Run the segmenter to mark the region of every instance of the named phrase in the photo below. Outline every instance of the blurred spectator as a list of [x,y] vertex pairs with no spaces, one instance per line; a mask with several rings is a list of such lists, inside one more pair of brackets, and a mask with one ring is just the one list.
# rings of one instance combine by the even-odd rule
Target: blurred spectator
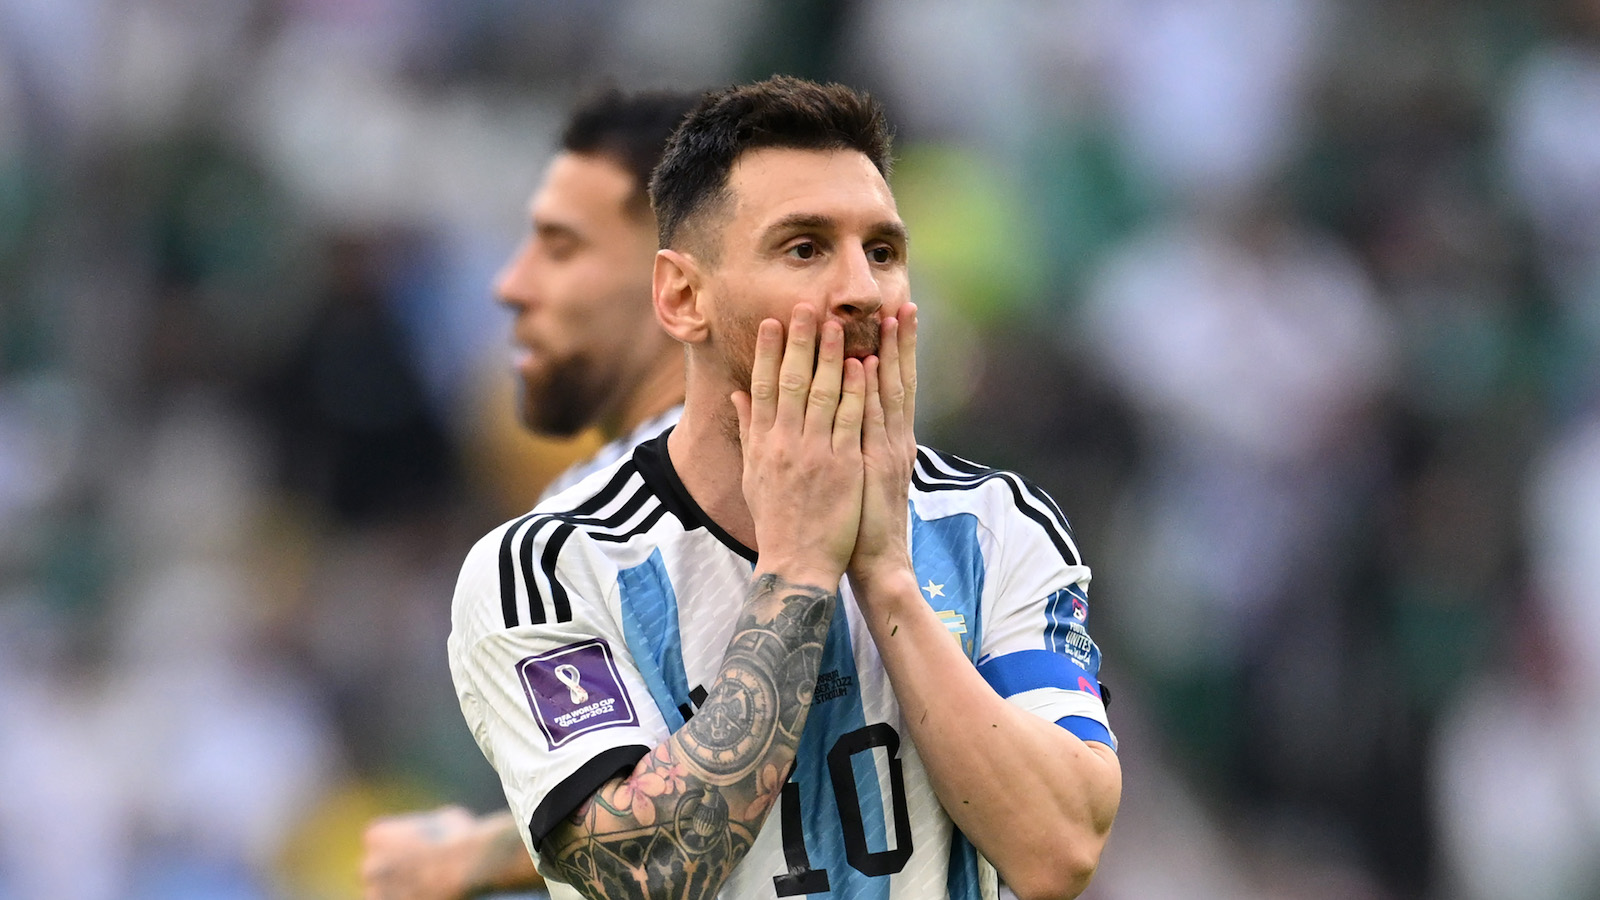
[[1582,333],[1582,351],[1591,356],[1600,345],[1600,139],[1600,105],[1593,101],[1600,88],[1600,5],[1590,0],[1564,0],[1559,16],[1564,27],[1558,38],[1542,45],[1525,60],[1513,79],[1504,112],[1503,142],[1510,184],[1523,210],[1531,217],[1538,238],[1537,255],[1573,327]]
[[384,267],[409,250],[405,242],[349,234],[329,240],[326,299],[297,346],[286,358],[284,371],[269,382],[265,395],[280,431],[289,487],[310,493],[344,520],[361,522],[415,512],[443,501],[453,479],[453,446],[425,398],[420,377],[388,306]]
[[1126,602],[1154,603],[1127,636],[1155,672],[1221,667],[1250,658],[1277,615],[1274,607],[1316,582],[1317,549],[1335,536],[1343,498],[1365,480],[1372,404],[1391,376],[1393,334],[1386,315],[1375,305],[1367,276],[1340,247],[1265,208],[1247,219],[1226,222],[1180,219],[1137,238],[1112,256],[1091,293],[1075,342],[1098,360],[1140,413],[1150,454],[1142,552],[1147,587]]
[[1600,886],[1600,732],[1600,553],[1600,417],[1592,413],[1568,428],[1535,466],[1527,510],[1534,593],[1529,614],[1496,635],[1482,671],[1460,689],[1434,749],[1436,798],[1445,862],[1443,884],[1450,895],[1470,900],[1502,896],[1509,890],[1532,900],[1594,896]]
[[1168,221],[1115,251],[1091,289],[1082,318],[1071,326],[1074,348],[1091,356],[1137,413],[1144,461],[1129,483],[1112,569],[1125,584],[1110,610],[1124,663],[1140,673],[1165,734],[1195,766],[1268,811],[1282,802],[1331,807],[1363,783],[1370,742],[1356,725],[1359,666],[1350,659],[1354,623],[1339,600],[1354,562],[1327,549],[1348,546],[1378,472],[1376,404],[1394,377],[1395,332],[1363,271],[1342,247],[1265,203],[1239,219],[1208,219],[1195,215]]
[[1256,194],[1289,164],[1305,124],[1304,101],[1322,58],[1330,4],[1320,0],[1135,0],[1119,4],[1106,51],[1106,88],[1126,153],[1135,167],[1166,192],[1190,203],[1227,203]]

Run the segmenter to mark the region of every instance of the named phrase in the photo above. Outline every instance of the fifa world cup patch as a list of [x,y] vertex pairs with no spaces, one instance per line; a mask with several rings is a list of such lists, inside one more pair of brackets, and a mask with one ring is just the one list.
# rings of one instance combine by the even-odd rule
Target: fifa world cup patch
[[536,721],[552,750],[579,735],[603,727],[634,724],[639,720],[617,670],[611,649],[603,639],[594,638],[524,659],[517,664],[517,670]]

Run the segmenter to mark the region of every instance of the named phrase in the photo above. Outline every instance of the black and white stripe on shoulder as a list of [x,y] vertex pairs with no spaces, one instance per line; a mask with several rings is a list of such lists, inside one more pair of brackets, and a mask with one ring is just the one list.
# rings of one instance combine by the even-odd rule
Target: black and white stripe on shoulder
[[990,481],[998,480],[1007,486],[1019,511],[1039,524],[1068,564],[1081,566],[1081,557],[1073,540],[1071,529],[1064,515],[1053,499],[1044,491],[1027,479],[1013,472],[986,467],[941,451],[919,445],[917,460],[913,469],[912,482],[918,489],[929,492],[961,490],[971,490]]
[[[595,540],[623,542],[651,528],[667,509],[640,476],[638,468],[631,460],[620,465],[604,485],[569,509],[552,511],[536,510],[512,522],[503,533],[498,559],[501,609],[505,627],[572,620],[569,592],[554,572],[562,549],[574,531],[580,530]],[[527,600],[526,617],[519,602],[519,580]],[[542,539],[544,545],[535,565],[535,551]]]

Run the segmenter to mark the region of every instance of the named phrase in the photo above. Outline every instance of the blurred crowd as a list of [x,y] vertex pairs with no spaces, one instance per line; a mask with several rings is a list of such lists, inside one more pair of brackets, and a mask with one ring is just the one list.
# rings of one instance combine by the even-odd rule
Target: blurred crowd
[[1104,650],[1128,786],[1091,900],[1452,900],[1600,898],[1600,1],[1588,0],[787,0],[226,0],[0,0],[0,900],[353,898],[361,826],[373,815],[453,801],[492,810],[499,789],[461,722],[444,663],[449,600],[458,564],[475,537],[529,505],[543,482],[595,444],[535,442],[514,427],[506,327],[488,292],[494,270],[525,230],[525,202],[572,99],[595,84],[696,88],[782,72],[867,86],[884,100],[899,130],[895,188],[913,235],[913,290],[926,315],[923,442],[1027,474],[1059,499],[1095,572],[1090,627]]

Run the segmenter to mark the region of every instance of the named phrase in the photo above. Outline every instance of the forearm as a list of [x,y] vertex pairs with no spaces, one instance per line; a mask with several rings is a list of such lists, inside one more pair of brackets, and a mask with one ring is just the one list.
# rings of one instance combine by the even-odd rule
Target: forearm
[[837,577],[828,587],[798,584],[768,573],[755,579],[719,674],[699,712],[673,736],[646,756],[629,775],[611,780],[545,838],[541,848],[546,872],[592,897],[713,897],[749,850],[792,765],[805,721],[820,652],[837,602]]
[[537,870],[518,831],[516,823],[508,810],[483,817],[479,822],[478,851],[468,875],[468,896],[475,896],[495,891],[524,890],[544,887],[544,880]]
[[908,571],[872,586],[855,585],[907,725],[938,796],[955,823],[993,863],[1019,896],[1074,896],[1086,886],[1098,860],[1120,800],[1120,768],[1110,747],[1083,742],[1066,730],[1014,706],[989,687],[918,592],[915,576]]

